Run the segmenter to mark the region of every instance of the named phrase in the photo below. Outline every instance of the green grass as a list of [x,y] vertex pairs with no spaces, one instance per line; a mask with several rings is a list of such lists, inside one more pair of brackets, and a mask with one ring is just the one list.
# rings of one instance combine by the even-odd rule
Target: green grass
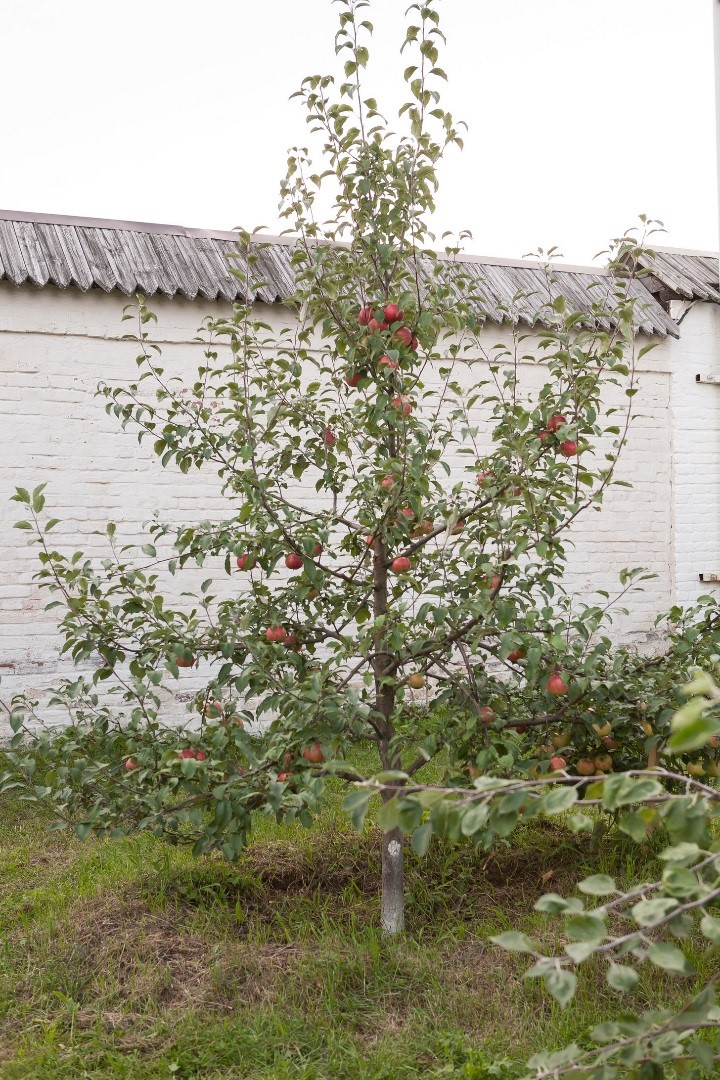
[[[512,844],[484,854],[434,843],[425,861],[407,856],[407,934],[399,941],[384,940],[378,932],[378,836],[371,826],[361,837],[352,832],[341,810],[341,792],[332,794],[318,828],[284,827],[260,818],[251,848],[235,867],[218,858],[195,859],[148,836],[118,842],[78,841],[64,833],[47,832],[48,821],[38,810],[6,796],[0,808],[0,1076],[5,1080],[204,1078],[208,1080],[402,1080],[413,1077],[476,1080],[490,1076],[516,1077],[524,1060],[543,1045],[561,1046],[625,1004],[605,983],[600,967],[585,971],[576,1001],[563,1013],[535,983],[522,981],[525,959],[487,945],[487,936],[512,926],[543,934],[543,923],[530,909],[538,895],[551,889],[563,892],[592,870],[612,872],[617,878],[653,875],[652,853],[619,836],[592,854],[588,836],[576,837],[554,822],[533,822],[519,829]],[[668,1002],[689,992],[687,982],[659,978],[656,971],[642,980],[629,1005]],[[486,1071],[496,1056],[509,1061],[502,1072]]]

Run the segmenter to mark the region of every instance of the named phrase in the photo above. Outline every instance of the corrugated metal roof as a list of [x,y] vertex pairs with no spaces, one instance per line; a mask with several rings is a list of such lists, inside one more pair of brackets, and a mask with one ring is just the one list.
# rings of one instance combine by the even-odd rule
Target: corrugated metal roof
[[643,279],[649,290],[662,300],[677,299],[698,300],[720,303],[719,262],[717,253],[658,247],[654,247],[652,255],[646,255],[640,260],[643,266],[652,271],[652,275]]
[[[243,276],[246,266],[238,250],[236,233],[188,229],[180,226],[0,211],[0,276],[17,285],[99,288],[107,292],[117,290],[129,296],[139,291],[149,297],[158,294],[196,299],[235,301],[259,300],[271,304],[287,299],[293,293],[292,238],[258,237],[270,246],[262,248],[254,273],[264,281],[251,298],[245,295]],[[463,273],[474,279],[473,287],[482,298],[482,315],[498,324],[513,321],[535,324],[538,305],[551,299],[551,292],[563,294],[574,309],[592,315],[592,305],[613,285],[605,270],[553,264],[551,291],[545,266],[535,261],[463,256],[457,260]],[[629,292],[638,299],[638,329],[649,334],[678,336],[678,328],[641,282],[632,281]]]

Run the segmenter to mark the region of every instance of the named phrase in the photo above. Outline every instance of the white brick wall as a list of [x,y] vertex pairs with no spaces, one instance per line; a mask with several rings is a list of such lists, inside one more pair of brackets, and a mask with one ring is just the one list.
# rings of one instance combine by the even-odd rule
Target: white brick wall
[[[118,384],[134,378],[136,346],[120,340],[131,324],[120,322],[124,298],[94,291],[19,288],[0,282],[0,694],[4,699],[19,689],[39,690],[70,670],[70,663],[58,661],[54,614],[42,611],[46,599],[31,581],[37,558],[24,533],[11,528],[21,508],[7,501],[16,485],[30,488],[47,480],[48,511],[63,521],[54,534],[56,546],[69,550],[81,546],[99,556],[103,544],[92,532],[114,519],[122,536],[131,539],[156,508],[164,520],[180,521],[224,515],[226,508],[210,475],[163,470],[147,445],[139,446],[133,432],[123,433],[94,392],[99,379]],[[634,483],[634,490],[616,489],[609,494],[603,514],[591,512],[578,522],[568,576],[568,587],[589,593],[598,588],[613,589],[623,566],[647,566],[659,576],[628,602],[631,614],[618,620],[615,631],[624,638],[640,637],[650,629],[653,616],[675,600],[675,576],[680,600],[697,595],[697,571],[720,568],[720,502],[714,472],[720,447],[720,388],[695,384],[695,371],[711,367],[720,332],[720,312],[701,304],[684,320],[682,341],[667,341],[642,360],[636,422],[618,476]],[[201,357],[193,338],[206,313],[220,314],[222,305],[156,298],[152,304],[159,322],[150,332],[162,345],[166,370],[190,375]],[[292,320],[287,309],[265,309],[262,316],[276,325]],[[494,327],[486,332],[488,348],[509,334]],[[181,688],[189,692],[198,678],[184,673]],[[537,384],[541,373],[528,366],[528,383]]]

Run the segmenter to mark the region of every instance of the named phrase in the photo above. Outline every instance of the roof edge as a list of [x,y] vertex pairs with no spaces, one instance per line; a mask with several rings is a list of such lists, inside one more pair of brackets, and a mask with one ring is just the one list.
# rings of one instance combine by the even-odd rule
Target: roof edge
[[[49,213],[5,210],[0,209],[0,220],[117,230],[154,234],[177,235],[195,238],[207,238],[237,241],[238,236],[237,230],[204,229],[171,224],[67,215]],[[547,261],[536,258],[514,258],[474,255],[463,251],[457,255],[438,253],[440,261],[456,261],[494,266],[526,267],[535,269],[546,266],[555,271],[588,274],[604,277],[610,272],[604,267]],[[278,235],[266,233],[256,233],[257,242],[290,246],[299,238],[295,234]]]

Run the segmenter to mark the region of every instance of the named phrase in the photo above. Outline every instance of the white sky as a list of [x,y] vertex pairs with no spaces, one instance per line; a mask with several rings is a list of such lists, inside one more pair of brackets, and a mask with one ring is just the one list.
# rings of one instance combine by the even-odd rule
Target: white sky
[[[111,5],[92,0],[2,0],[0,147],[0,204],[3,208],[224,228],[264,224],[276,233],[279,178],[284,174],[287,146],[307,141],[300,103],[287,100],[305,74],[334,71],[333,43],[338,10],[327,0],[133,0]],[[452,151],[443,169],[436,227],[473,230],[467,249],[475,253],[515,257],[556,243],[569,261],[586,262],[643,212],[663,220],[669,233],[657,243],[716,250],[717,221],[711,0],[441,0],[440,13],[449,44],[440,61],[450,77],[443,104],[469,125],[464,153]],[[382,102],[397,103],[404,60],[398,57],[407,0],[373,0],[370,16],[377,30],[367,89]]]

